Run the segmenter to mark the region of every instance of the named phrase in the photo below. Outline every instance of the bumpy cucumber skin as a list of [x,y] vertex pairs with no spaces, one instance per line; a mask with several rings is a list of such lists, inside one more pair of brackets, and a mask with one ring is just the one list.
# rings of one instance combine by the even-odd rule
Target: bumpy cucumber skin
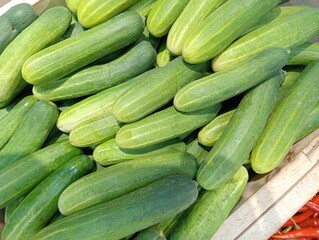
[[264,81],[272,75],[278,72],[281,68],[287,64],[288,60],[288,53],[285,49],[279,48],[271,48],[257,54],[239,66],[237,66],[227,71],[212,74],[203,78],[188,84],[177,93],[174,99],[174,106],[179,110],[185,112],[192,112],[223,101],[237,95],[250,88]]
[[295,47],[291,49],[291,51],[289,57],[288,65],[309,65],[311,62],[319,60],[319,43],[317,42],[313,43],[305,43]]
[[33,238],[35,234],[41,230],[50,220],[54,215],[58,209],[58,200],[61,193],[66,187],[77,179],[88,173],[93,167],[93,161],[88,156],[80,155],[68,161],[51,174],[40,183],[26,196],[13,213],[10,218],[10,222],[4,227],[1,237],[4,240],[28,240]]
[[81,5],[82,0],[66,0],[66,3],[68,8],[73,14],[77,15],[77,13],[80,3]]
[[127,9],[127,10],[134,11],[138,13],[142,16],[147,17],[149,14],[151,10],[159,0],[140,0],[137,2]]
[[319,61],[315,61],[309,65],[301,74],[296,83],[293,84],[289,92],[274,109],[258,142],[254,148],[251,155],[251,164],[255,172],[260,173],[266,173],[277,167],[288,152],[290,148],[295,141],[298,135],[310,114],[315,108],[319,100],[318,93],[319,87],[319,83],[318,79],[319,75]]

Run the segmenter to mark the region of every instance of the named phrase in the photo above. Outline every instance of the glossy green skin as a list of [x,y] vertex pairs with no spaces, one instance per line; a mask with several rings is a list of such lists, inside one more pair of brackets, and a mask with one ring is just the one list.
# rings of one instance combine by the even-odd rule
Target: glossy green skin
[[77,13],[80,3],[81,5],[82,0],[66,0],[66,2],[67,6],[72,13],[76,15],[77,15]]
[[116,136],[116,143],[119,147],[129,149],[138,149],[147,147],[159,143],[172,139],[194,130],[210,122],[217,114],[220,109],[220,103],[203,110],[190,113],[182,113],[178,111],[173,107],[170,107],[155,113],[134,123],[124,125],[118,132]]
[[197,183],[185,176],[171,176],[155,182],[147,186],[109,202],[103,203],[91,208],[79,212],[58,221],[40,231],[34,238],[34,240],[39,240],[46,239],[46,240],[63,239],[66,235],[70,239],[85,240],[89,239],[94,240],[106,239],[111,240],[117,240],[158,223],[176,215],[184,210],[194,203],[198,195],[197,188]]
[[13,40],[9,46],[4,50],[0,57],[0,77],[1,75],[0,84],[0,102],[3,102],[10,98],[19,84],[22,80],[21,70],[27,59],[36,53],[52,44],[61,37],[68,27],[71,21],[71,13],[66,8],[58,6],[50,9],[44,13],[38,18],[27,28]]
[[8,45],[9,45],[11,41],[34,21],[38,16],[37,14],[30,4],[25,3],[21,3],[14,6],[1,16],[0,17],[0,55],[4,50]]
[[[0,169],[3,169],[24,157],[36,151],[41,148],[46,139],[54,125],[58,117],[58,111],[56,106],[54,103],[42,100],[35,103],[27,113],[26,113],[25,117],[21,123],[16,129],[12,135],[10,139],[2,149],[1,148],[0,155],[1,160],[0,163]],[[28,140],[26,142],[26,136]]]
[[102,24],[92,29],[85,31],[49,47],[35,54],[27,60],[22,69],[22,74],[25,80],[30,83],[35,85],[59,79],[99,59],[104,56],[131,44],[139,38],[144,29],[144,22],[140,15],[134,12],[125,12]]
[[319,25],[315,23],[319,22],[319,9],[315,8],[311,8],[278,20],[265,25],[249,33],[232,44],[222,53],[212,61],[212,68],[216,71],[224,71],[228,69],[232,69],[235,65],[239,65],[252,56],[266,49],[273,47],[281,47],[288,50],[316,37],[319,33]]
[[127,123],[136,121],[150,114],[171,101],[180,88],[201,77],[205,76],[207,69],[207,64],[191,65],[187,63],[180,57],[175,59],[164,67],[153,69],[137,77],[140,79],[138,84],[124,92],[121,96],[117,98],[113,106],[113,114],[118,121]]
[[149,42],[145,41],[142,41],[119,58],[111,62],[104,65],[93,66],[80,71],[59,80],[33,86],[33,93],[37,98],[42,99],[52,100],[54,101],[80,97],[94,94],[112,86],[117,85],[143,73],[153,66],[154,61],[156,57],[156,52]]
[[27,193],[33,188],[43,179],[59,167],[70,159],[80,154],[82,151],[72,146],[68,141],[64,140],[52,145],[51,145],[25,157],[17,162],[1,170],[0,171],[0,179],[1,183],[0,189],[1,193],[0,198],[0,206],[1,208],[7,205],[11,201],[20,197]]
[[291,52],[290,52],[288,64],[291,65],[307,65],[314,61],[315,61],[319,60],[319,43],[317,42],[313,43],[305,43],[291,49]]
[[288,61],[288,55],[287,51],[281,48],[273,48],[264,51],[256,55],[250,59],[244,62],[240,65],[226,71],[215,73],[193,82],[187,85],[177,93],[174,99],[174,106],[179,110],[185,112],[190,112],[201,109],[228,99],[241,93],[256,85],[257,85],[264,81],[272,75],[278,72]]
[[220,138],[218,139],[213,148],[202,162],[197,173],[196,179],[200,186],[207,190],[215,190],[221,187],[227,182],[231,180],[245,160],[248,159],[251,151],[254,147],[262,133],[272,109],[273,101],[283,79],[283,74],[276,74],[276,75],[263,83],[252,89],[244,96],[230,121],[224,130]]
[[168,239],[173,240],[189,239],[204,240],[211,239],[220,226],[225,220],[240,198],[244,190],[248,180],[248,171],[243,167],[241,167],[233,178],[222,187],[212,191],[202,191],[198,199],[193,206],[186,211],[186,213],[180,221],[176,228],[172,231],[168,238]]
[[169,51],[166,45],[166,39],[164,39],[161,44],[159,48],[159,50],[156,59],[156,65],[159,67],[163,67],[170,63],[173,59],[174,58]]
[[149,14],[151,10],[159,0],[140,0],[138,1],[126,10],[133,11],[134,11],[138,13],[142,16],[147,17]]
[[251,155],[251,162],[253,170],[258,173],[266,173],[272,170],[278,166],[286,155],[298,136],[298,135],[309,116],[316,106],[319,100],[318,92],[319,88],[319,83],[318,79],[319,73],[319,61],[315,61],[309,65],[302,73],[295,84],[293,84],[289,92],[277,105],[272,113],[260,138],[257,144],[254,148]]
[[298,134],[296,141],[298,141],[305,137],[312,132],[319,128],[319,104],[317,104],[316,108],[311,112],[306,121],[301,129],[301,130]]
[[65,188],[77,179],[90,172],[93,167],[93,161],[88,156],[80,155],[70,160],[64,164],[47,177],[41,182],[26,196],[13,213],[10,218],[10,221],[5,225],[0,239],[7,240],[28,240],[33,238],[35,234],[45,227],[50,220],[54,215],[58,209],[58,201],[59,197]]
[[202,22],[198,26],[189,36],[184,43],[182,51],[183,58],[188,62],[194,64],[204,62],[215,57],[220,53],[236,39],[243,34],[246,30],[250,28],[265,14],[270,10],[281,2],[280,0],[270,0],[266,1],[254,0],[229,0],[221,6]]
[[110,140],[105,142],[100,145],[96,148],[94,150],[93,154],[93,158],[100,164],[104,166],[116,164],[123,162],[129,161],[137,158],[154,155],[165,153],[173,150],[175,151],[186,152],[186,145],[182,141],[178,139],[174,139],[158,144],[153,145],[145,149],[133,150],[122,149],[117,146],[115,142],[115,138]]
[[8,223],[11,216],[15,210],[19,205],[25,197],[26,196],[22,196],[22,197],[16,199],[7,204],[6,208],[5,209],[5,214],[4,219],[6,224]]

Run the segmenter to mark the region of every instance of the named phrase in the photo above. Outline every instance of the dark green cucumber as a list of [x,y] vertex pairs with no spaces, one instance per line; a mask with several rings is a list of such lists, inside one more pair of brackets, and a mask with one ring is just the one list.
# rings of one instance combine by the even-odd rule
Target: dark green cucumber
[[82,210],[114,199],[136,190],[162,178],[173,175],[186,175],[191,179],[196,175],[197,165],[195,158],[191,155],[187,153],[171,151],[171,152],[139,158],[133,161],[117,164],[88,175],[71,184],[62,194],[59,200],[59,210],[64,215],[70,215]]
[[45,141],[51,130],[55,124],[58,117],[58,111],[56,105],[51,102],[41,100],[35,103],[31,108],[26,114],[23,120],[4,147],[0,150],[0,170],[10,165],[24,157],[40,149],[42,145]]
[[26,196],[22,196],[22,197],[16,199],[7,204],[6,208],[5,209],[5,214],[4,219],[6,224],[8,223],[11,216],[15,210],[19,205],[25,197]]
[[177,93],[174,99],[174,106],[179,110],[185,112],[190,112],[205,108],[213,104],[219,103],[239,94],[252,87],[259,84],[264,81],[272,75],[278,72],[288,61],[288,55],[287,51],[281,48],[273,48],[264,51],[256,55],[242,64],[229,70],[215,73],[193,82],[187,85]]
[[214,190],[221,187],[233,177],[240,167],[249,157],[251,151],[254,147],[262,133],[272,109],[273,102],[276,94],[283,79],[283,73],[281,72],[263,83],[252,89],[244,96],[231,119],[212,149],[200,165],[196,178],[200,186],[207,190]]
[[317,42],[313,43],[305,43],[298,46],[292,48],[290,53],[289,58],[288,65],[307,65],[311,63],[313,61],[319,60],[319,43]]
[[147,17],[151,10],[159,0],[140,0],[138,1],[126,10],[133,11],[134,11],[138,13],[142,16]]
[[66,187],[76,180],[89,172],[93,167],[93,161],[88,156],[80,155],[70,160],[64,164],[47,177],[41,182],[26,196],[13,213],[10,218],[10,220],[4,227],[1,237],[2,240],[28,240],[33,238],[35,234],[41,230],[50,220],[54,215],[58,209],[58,198]]
[[208,151],[200,145],[197,139],[194,139],[194,140],[187,144],[187,152],[193,155],[196,159],[199,165],[202,161],[203,161],[208,153]]
[[86,240],[98,240],[102,239],[115,240],[120,239],[134,233],[170,218],[183,211],[195,202],[198,194],[197,189],[197,183],[186,176],[171,176],[155,182],[147,186],[109,202],[103,203],[91,208],[84,210],[60,220],[45,228],[36,235],[33,240],[60,240],[67,235],[69,239]]
[[312,132],[319,128],[319,104],[317,104],[316,108],[311,112],[303,126],[297,136],[296,141],[298,141],[305,137]]
[[156,65],[159,67],[163,67],[170,63],[173,59],[174,58],[171,54],[166,45],[166,38],[165,38],[160,45],[158,53],[156,59]]
[[82,151],[72,146],[69,142],[65,140],[54,144],[40,150],[27,156],[15,163],[1,170],[0,171],[0,180],[1,184],[0,189],[0,208],[6,206],[9,202],[22,196],[29,192],[33,188],[43,179],[59,167],[70,159],[80,154]]

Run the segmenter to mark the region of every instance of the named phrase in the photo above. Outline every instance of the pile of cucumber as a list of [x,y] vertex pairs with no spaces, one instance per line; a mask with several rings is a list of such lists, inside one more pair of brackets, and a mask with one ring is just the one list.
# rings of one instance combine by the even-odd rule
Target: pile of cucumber
[[239,200],[249,179],[248,170],[261,174],[270,172],[280,164],[292,145],[319,127],[319,44],[312,41],[319,33],[319,9],[308,6],[281,6],[282,0],[66,0],[67,7],[61,6],[50,8],[38,16],[30,4],[17,4],[0,17],[0,206],[5,210],[5,226],[1,234],[1,240],[164,240],[210,240]]

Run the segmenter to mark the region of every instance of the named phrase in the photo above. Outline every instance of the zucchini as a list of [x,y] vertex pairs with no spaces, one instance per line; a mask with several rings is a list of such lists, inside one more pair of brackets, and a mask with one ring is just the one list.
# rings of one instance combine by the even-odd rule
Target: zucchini
[[264,81],[272,75],[278,72],[288,61],[288,55],[287,51],[281,48],[272,48],[264,51],[247,60],[240,65],[226,71],[223,71],[219,73],[215,73],[189,84],[180,90],[176,95],[174,99],[174,106],[179,110],[185,112],[189,112],[205,108],[206,107],[221,102],[239,94],[252,87]]
[[66,0],[66,4],[68,8],[73,14],[77,15],[77,13],[80,3],[81,5],[82,0]]
[[1,170],[0,171],[0,180],[1,184],[0,189],[0,206],[1,208],[7,205],[9,202],[22,196],[29,192],[32,189],[43,179],[60,166],[66,162],[70,159],[80,154],[82,151],[72,146],[68,141],[64,140],[37,151],[23,158],[17,162]]
[[128,80],[147,71],[153,64],[156,56],[156,52],[148,41],[142,41],[122,56],[115,60],[104,65],[93,66],[80,71],[76,73],[60,79],[56,81],[41,84],[33,86],[33,93],[37,98],[50,100],[54,101],[80,97],[93,94]]
[[22,196],[22,197],[16,199],[7,204],[6,208],[5,209],[5,213],[4,220],[6,224],[8,223],[11,216],[15,210],[19,205],[25,197],[26,196]]
[[223,71],[228,69],[232,69],[235,65],[241,65],[243,61],[264,50],[273,47],[281,47],[288,50],[316,37],[319,33],[319,25],[314,23],[319,22],[319,9],[311,8],[278,20],[265,25],[249,33],[232,44],[223,52],[212,61],[212,66],[215,71]]
[[58,198],[66,187],[76,180],[89,172],[93,167],[93,161],[88,157],[84,155],[80,155],[70,160],[61,166],[37,185],[23,200],[12,214],[9,221],[4,228],[1,237],[2,240],[28,240],[33,238],[35,234],[45,227],[50,220],[54,215],[58,209]]
[[319,60],[319,43],[317,42],[315,43],[305,43],[291,49],[291,51],[289,57],[288,65],[307,65],[311,63],[313,61]]
[[220,109],[220,104],[217,104],[206,109],[190,113],[182,113],[176,110],[174,107],[170,107],[155,113],[137,122],[125,125],[120,129],[116,135],[116,143],[120,148],[131,149],[138,149],[147,147],[159,143],[178,137],[186,133],[196,129],[210,122],[217,114]]
[[102,24],[92,29],[85,31],[67,39],[49,47],[35,54],[27,60],[22,69],[22,74],[25,80],[30,83],[36,85],[59,79],[81,68],[86,65],[95,61],[102,57],[126,46],[132,43],[138,39],[142,33],[144,28],[144,22],[140,16],[140,15],[134,12],[125,12]]
[[244,190],[248,180],[248,171],[243,167],[241,167],[232,179],[220,188],[212,191],[202,191],[200,194],[198,199],[191,208],[188,209],[185,214],[176,227],[170,234],[168,239],[173,240],[189,239],[204,240],[211,239],[220,226],[226,219],[231,211],[239,200]]
[[38,16],[37,14],[30,4],[25,3],[21,3],[12,7],[6,12],[2,15],[0,17],[0,55],[8,45],[12,42],[15,37],[19,34],[33,22]]
[[169,51],[166,45],[166,38],[165,38],[160,45],[158,53],[156,59],[156,65],[159,67],[163,67],[170,63],[173,59],[174,58]]
[[312,132],[319,128],[319,104],[317,104],[317,105],[313,111],[312,111],[303,125],[297,136],[296,141],[298,141],[302,139]]
[[215,144],[213,148],[202,162],[197,173],[196,179],[200,186],[207,190],[214,190],[221,187],[227,182],[231,180],[245,160],[248,159],[251,151],[254,147],[262,133],[272,109],[273,101],[283,79],[283,74],[281,73],[272,77],[268,80],[249,91],[241,101],[230,121]]
[[132,5],[139,0],[82,0],[77,13],[79,21],[83,26],[87,28],[91,28],[103,23],[116,16]]
[[84,210],[60,220],[41,230],[34,238],[34,240],[40,240],[44,239],[48,240],[63,239],[66,235],[70,239],[85,240],[83,239],[97,240],[102,239],[115,240],[120,239],[141,230],[174,216],[187,208],[194,203],[198,195],[196,182],[185,176],[171,176],[150,184],[131,193],[125,195],[110,202],[103,203],[88,209]]
[[221,5],[228,0],[190,0],[187,5],[183,11],[174,23],[169,31],[167,39],[167,47],[172,54],[177,56],[182,55],[182,49],[184,44],[186,40],[192,32],[196,29],[199,24],[213,12]]
[[310,114],[315,108],[319,100],[318,92],[319,88],[319,83],[318,79],[319,73],[319,61],[315,61],[309,65],[302,73],[296,82],[292,86],[289,92],[277,105],[272,113],[260,138],[257,144],[254,148],[251,155],[251,164],[254,171],[258,173],[266,173],[277,167],[281,162],[298,136],[298,135]]
[[93,157],[95,161],[104,166],[116,164],[123,162],[129,161],[137,158],[149,156],[156,155],[164,153],[171,151],[177,151],[186,152],[186,144],[181,141],[177,139],[173,139],[162,143],[156,144],[146,148],[137,150],[132,150],[122,149],[117,146],[115,142],[115,138],[105,142],[95,148],[93,153]]
[[159,0],[140,0],[138,1],[126,10],[133,11],[134,11],[138,13],[142,16],[147,17],[151,10]]
[[257,23],[260,18],[282,1],[278,0],[270,0],[266,1],[254,0],[229,0],[221,6],[202,22],[198,24],[198,27],[189,35],[184,44],[182,50],[183,58],[188,62],[194,64],[204,62],[216,56],[220,53],[236,39],[240,36],[247,30]]
[[161,37],[167,34],[175,21],[178,17],[183,11],[189,0],[159,0],[154,6],[151,10],[147,18],[147,27],[149,31],[153,36],[157,37]]
[[117,98],[113,106],[113,114],[118,121],[126,123],[133,122],[143,118],[171,101],[179,89],[191,82],[201,77],[205,76],[205,72],[207,71],[207,64],[191,65],[187,63],[180,57],[175,59],[167,65],[165,67],[153,69],[137,77],[139,79],[139,83],[129,89]]
[[45,141],[51,130],[55,124],[58,116],[58,111],[56,105],[50,102],[46,101],[37,101],[26,114],[24,119],[13,134],[11,138],[1,150],[0,153],[0,170],[10,165],[24,157],[40,149],[42,145]]

